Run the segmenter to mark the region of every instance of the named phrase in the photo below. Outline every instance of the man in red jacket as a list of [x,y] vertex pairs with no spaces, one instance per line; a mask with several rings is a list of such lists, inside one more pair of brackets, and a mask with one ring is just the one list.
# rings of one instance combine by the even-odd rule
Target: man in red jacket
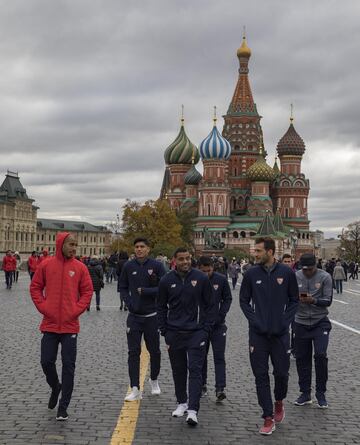
[[[52,390],[48,405],[49,409],[55,409],[61,391],[61,394],[56,419],[60,421],[68,420],[67,408],[70,402],[73,389],[77,344],[77,336],[79,332],[79,317],[86,309],[90,303],[93,292],[93,285],[87,267],[75,258],[77,243],[76,239],[67,232],[57,234],[56,247],[56,255],[39,264],[31,283],[30,288],[31,297],[36,307],[43,317],[40,329],[43,334],[41,345],[41,363],[46,379]],[[62,368],[62,381],[60,384],[56,368],[57,353],[59,344],[61,344]]]
[[36,271],[37,267],[39,263],[39,259],[36,251],[33,251],[31,255],[28,259],[28,269],[30,277],[31,281]]
[[2,269],[4,270],[7,289],[11,289],[12,285],[13,275],[16,269],[16,267],[17,263],[15,258],[12,254],[12,250],[8,250],[3,258],[2,265]]

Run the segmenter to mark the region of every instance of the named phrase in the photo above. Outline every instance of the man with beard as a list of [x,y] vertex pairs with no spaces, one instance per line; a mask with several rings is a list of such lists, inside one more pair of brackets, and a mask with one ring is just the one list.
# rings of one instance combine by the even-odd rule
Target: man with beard
[[[181,417],[187,412],[187,423],[192,426],[198,425],[197,414],[199,410],[202,385],[202,370],[206,352],[206,345],[215,320],[215,313],[214,296],[211,284],[207,275],[191,267],[191,255],[187,248],[178,248],[174,254],[177,269],[170,272],[162,278],[159,285],[158,318],[160,333],[164,336],[168,349],[172,370],[178,406],[172,414],[173,417]],[[187,391],[187,379],[188,381],[188,394]]]
[[[298,304],[298,288],[295,274],[289,267],[277,262],[274,257],[275,251],[275,241],[270,238],[258,238],[255,243],[255,259],[257,264],[247,271],[242,282],[240,292],[240,306],[249,322],[249,340],[250,362],[255,379],[258,401],[263,411],[264,424],[259,433],[265,435],[270,435],[275,429],[275,423],[281,423],[285,417],[285,411],[283,401],[287,395],[290,360],[289,327],[295,315]],[[272,403],[269,374],[269,357],[273,365],[275,384],[274,392],[275,398],[275,408]]]

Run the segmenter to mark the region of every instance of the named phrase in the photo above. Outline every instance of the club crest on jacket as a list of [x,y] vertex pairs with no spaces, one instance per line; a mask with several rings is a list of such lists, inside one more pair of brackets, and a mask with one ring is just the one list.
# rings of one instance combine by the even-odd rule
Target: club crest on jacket
[[215,290],[216,292],[218,290],[219,286],[218,284],[214,284],[213,287]]
[[148,269],[148,274],[151,275],[152,275],[153,271],[153,269]]
[[282,278],[277,278],[277,281],[280,286],[282,284],[284,279]]
[[70,270],[69,272],[69,276],[72,277],[75,275],[75,271]]
[[191,280],[191,283],[194,288],[197,284],[197,280]]

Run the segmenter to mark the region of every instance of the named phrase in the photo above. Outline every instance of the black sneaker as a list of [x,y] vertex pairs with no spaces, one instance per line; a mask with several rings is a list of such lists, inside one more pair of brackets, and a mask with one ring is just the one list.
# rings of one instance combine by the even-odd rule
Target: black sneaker
[[51,395],[48,403],[48,407],[49,409],[53,409],[56,407],[58,400],[59,395],[61,391],[61,384],[59,383],[57,387],[54,389],[52,389]]
[[207,387],[208,386],[204,385],[202,387],[201,393],[201,397],[207,396],[208,392],[207,391]]
[[96,310],[99,311],[100,311],[100,306],[96,306]]
[[216,391],[216,403],[221,402],[226,399],[226,395],[223,389],[219,389],[217,390]]
[[318,407],[322,409],[326,409],[328,408],[328,404],[326,400],[325,395],[324,393],[318,393],[317,391],[316,396],[316,398],[318,403]]
[[66,409],[62,408],[59,408],[57,413],[56,420],[59,421],[64,421],[68,420],[68,415]]
[[298,406],[302,406],[310,404],[312,404],[312,402],[311,395],[307,393],[303,393],[296,399],[297,400],[293,403]]

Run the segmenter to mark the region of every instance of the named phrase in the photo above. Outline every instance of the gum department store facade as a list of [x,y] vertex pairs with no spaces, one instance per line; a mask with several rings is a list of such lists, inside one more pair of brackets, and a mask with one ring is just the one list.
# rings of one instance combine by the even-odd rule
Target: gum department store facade
[[[191,209],[195,212],[194,243],[197,254],[202,252],[221,253],[225,249],[240,249],[248,253],[253,253],[255,237],[262,235],[268,235],[276,239],[277,254],[290,253],[298,257],[303,253],[316,250],[313,233],[309,229],[308,209],[309,183],[301,168],[302,157],[305,151],[305,143],[294,128],[292,115],[289,128],[277,144],[277,151],[280,167],[276,157],[274,167],[267,165],[262,130],[260,122],[261,118],[254,102],[248,76],[251,52],[244,35],[241,47],[236,51],[239,62],[239,76],[231,102],[225,116],[222,134],[217,130],[215,114],[213,127],[210,133],[200,144],[199,149],[193,144],[185,133],[184,122],[182,117],[179,134],[166,150],[164,155],[166,166],[160,197],[167,200],[173,209]],[[203,165],[203,176],[195,167],[201,157]]]

